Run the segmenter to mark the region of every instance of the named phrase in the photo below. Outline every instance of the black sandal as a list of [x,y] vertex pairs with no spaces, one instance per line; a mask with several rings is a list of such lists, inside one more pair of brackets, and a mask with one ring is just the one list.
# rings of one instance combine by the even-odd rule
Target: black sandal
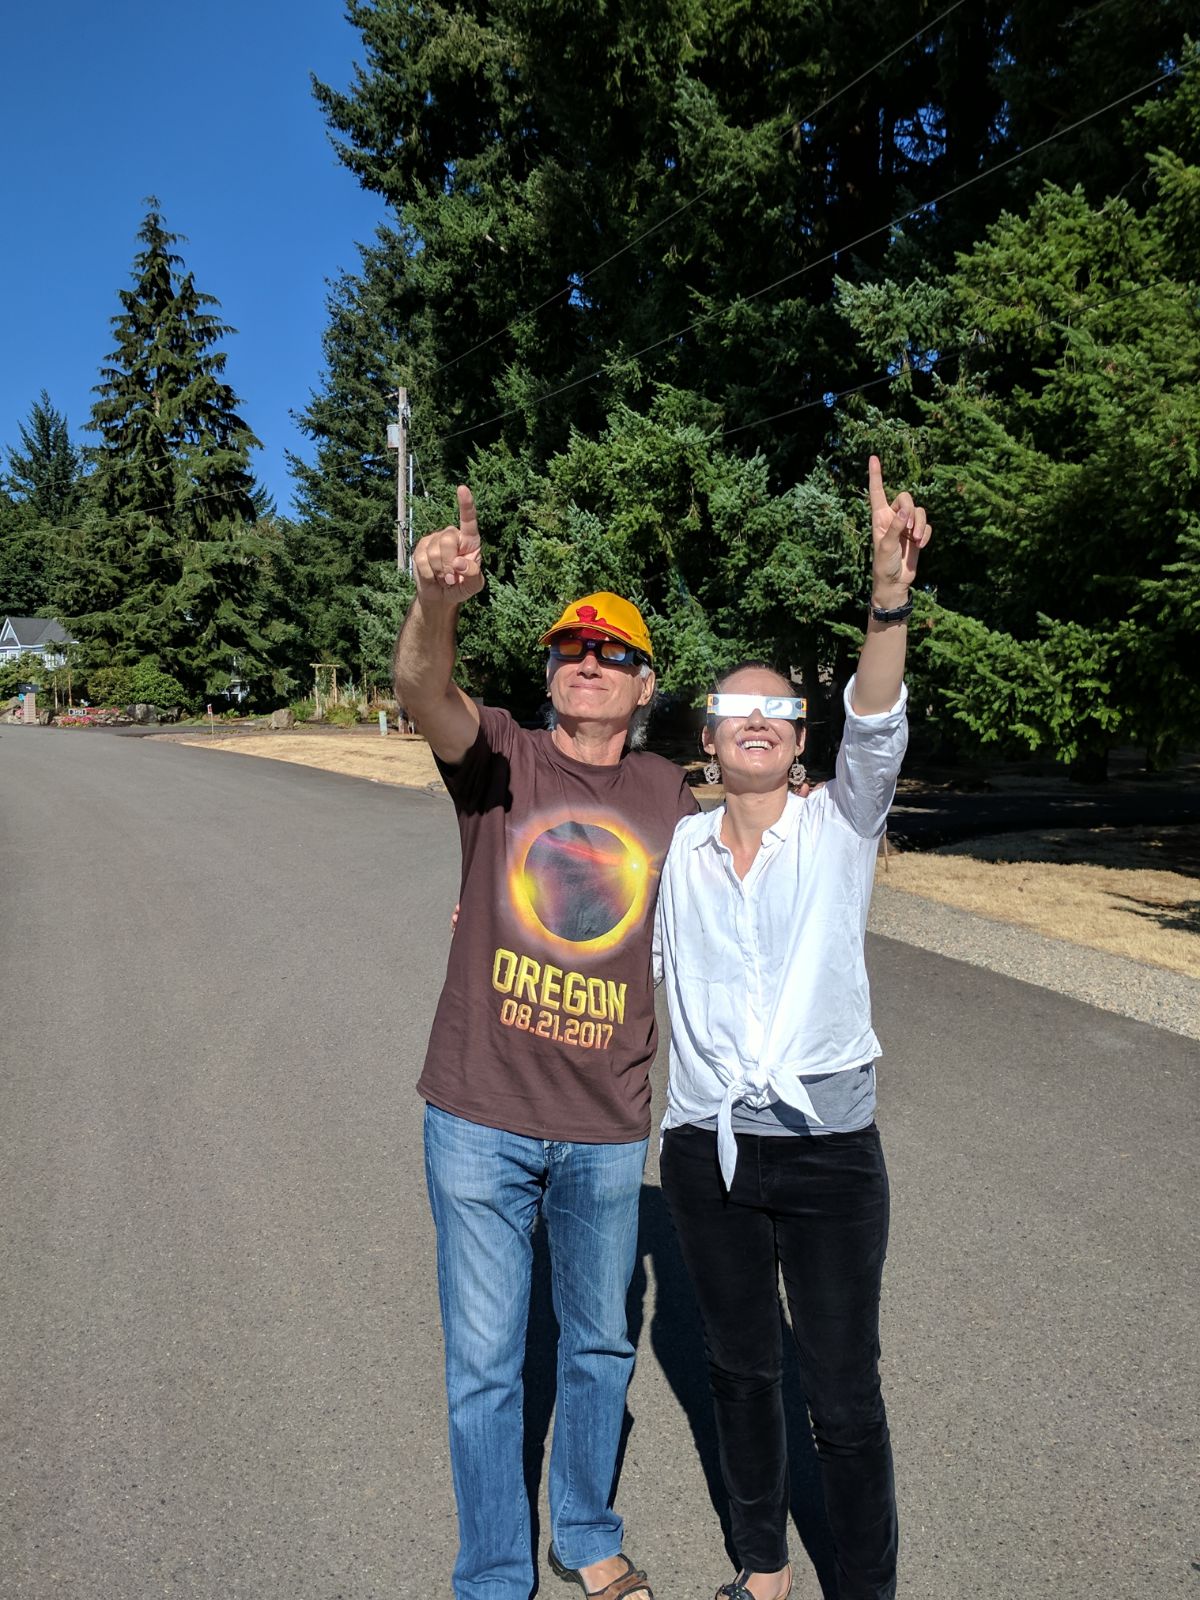
[[548,1559],[551,1569],[560,1579],[577,1585],[590,1600],[626,1600],[631,1595],[644,1593],[650,1600],[654,1600],[653,1592],[644,1572],[635,1568],[622,1551],[619,1558],[625,1562],[626,1570],[599,1590],[589,1590],[580,1571],[564,1567],[551,1544],[548,1551]]
[[[745,1584],[752,1575],[749,1569],[743,1568],[731,1582],[718,1588],[714,1600],[756,1600]],[[789,1569],[789,1583],[782,1600],[788,1600],[791,1591],[794,1575]]]

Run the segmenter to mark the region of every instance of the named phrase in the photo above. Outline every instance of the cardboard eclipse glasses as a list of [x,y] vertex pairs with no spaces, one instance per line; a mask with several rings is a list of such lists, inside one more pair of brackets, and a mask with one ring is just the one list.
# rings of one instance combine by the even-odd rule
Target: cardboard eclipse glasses
[[806,718],[806,698],[801,696],[778,696],[730,693],[714,693],[707,696],[707,716],[712,717],[736,716],[747,717],[757,710],[765,719],[794,721]]

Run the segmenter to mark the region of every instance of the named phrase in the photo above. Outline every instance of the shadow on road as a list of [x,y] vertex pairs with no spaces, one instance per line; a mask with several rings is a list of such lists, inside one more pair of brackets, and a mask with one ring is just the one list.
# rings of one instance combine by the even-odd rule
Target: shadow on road
[[[650,1266],[656,1288],[649,1330],[649,1346],[689,1424],[714,1513],[719,1520],[731,1564],[737,1564],[729,1539],[728,1504],[721,1477],[700,1319],[660,1188],[644,1184],[641,1197],[639,1252],[627,1304],[630,1334],[641,1360],[648,1359],[644,1339]],[[539,1225],[535,1237],[532,1297],[525,1363],[525,1471],[534,1550],[543,1546],[538,1504],[554,1404],[557,1327],[552,1309],[549,1256],[545,1230]],[[825,1512],[816,1453],[790,1329],[784,1329],[784,1400],[791,1474],[791,1515],[803,1548],[817,1575],[824,1596],[832,1600],[837,1594],[832,1542]],[[624,1454],[634,1420],[627,1410],[616,1474],[619,1486]]]
[[[1078,791],[1065,784],[1056,792],[1005,792],[969,794],[929,789],[901,788],[889,817],[888,832],[894,843],[905,849],[930,849],[963,841],[1007,834],[1066,830],[1186,827],[1200,821],[1200,791],[1195,784],[1154,786],[1149,782],[1142,785],[1116,784],[1106,789]],[[1196,872],[1194,847],[1182,841],[1171,863],[1171,871]]]

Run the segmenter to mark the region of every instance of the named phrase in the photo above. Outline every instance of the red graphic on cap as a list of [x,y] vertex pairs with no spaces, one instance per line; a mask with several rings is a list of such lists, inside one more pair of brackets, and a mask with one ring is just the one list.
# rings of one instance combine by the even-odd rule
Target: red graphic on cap
[[596,607],[589,605],[577,607],[577,615],[582,623],[602,627],[624,639],[630,639],[631,635],[627,631],[609,623],[604,618],[599,616]]

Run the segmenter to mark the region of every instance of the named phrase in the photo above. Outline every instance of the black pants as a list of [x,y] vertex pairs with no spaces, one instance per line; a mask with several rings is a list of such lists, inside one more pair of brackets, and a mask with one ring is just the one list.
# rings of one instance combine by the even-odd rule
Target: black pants
[[890,1600],[895,1593],[898,1534],[890,1440],[878,1376],[880,1291],[889,1220],[888,1179],[878,1132],[874,1125],[860,1132],[796,1137],[738,1136],[738,1160],[732,1190],[726,1194],[718,1166],[715,1133],[688,1126],[666,1132],[661,1159],[661,1182],[703,1318],[724,1483],[729,1497],[734,1548],[743,1567],[761,1573],[785,1566],[789,1484],[782,1393],[782,1343],[777,1270],[782,1272],[821,1469],[827,1512],[835,1544],[840,1600]]

